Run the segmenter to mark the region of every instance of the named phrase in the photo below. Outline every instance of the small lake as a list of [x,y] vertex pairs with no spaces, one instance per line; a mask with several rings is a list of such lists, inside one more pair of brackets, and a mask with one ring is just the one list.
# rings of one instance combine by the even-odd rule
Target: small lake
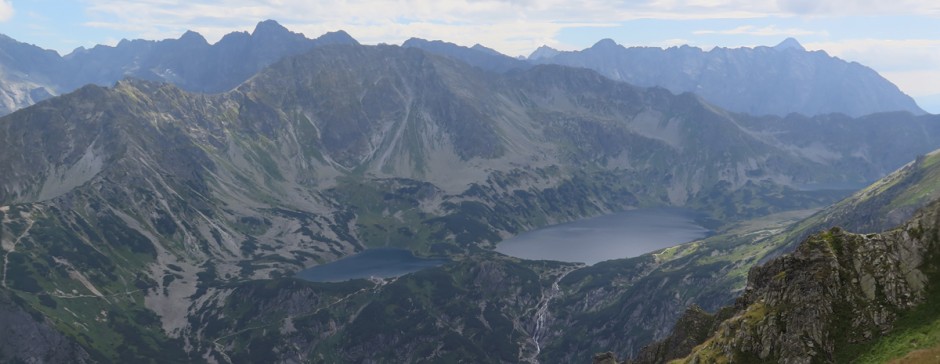
[[355,279],[367,279],[371,277],[387,278],[399,276],[428,268],[440,266],[448,262],[447,260],[435,259],[428,259],[416,257],[411,251],[403,249],[382,248],[366,250],[351,256],[332,262],[308,268],[298,273],[296,277],[315,282],[340,282]]
[[632,257],[705,237],[711,232],[694,221],[697,215],[694,211],[672,208],[654,208],[634,210],[556,225],[521,234],[498,244],[496,251],[508,255],[529,260],[550,260],[594,264],[600,261]]

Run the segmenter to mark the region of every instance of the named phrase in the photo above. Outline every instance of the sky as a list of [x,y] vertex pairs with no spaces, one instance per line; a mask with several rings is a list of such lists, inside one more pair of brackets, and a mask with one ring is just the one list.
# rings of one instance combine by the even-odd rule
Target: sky
[[586,48],[606,37],[626,46],[666,47],[686,44],[707,49],[715,47],[749,47],[775,44],[790,36],[797,39],[809,50],[823,50],[837,57],[871,67],[912,97],[928,112],[940,113],[940,2],[929,0],[632,0],[621,1],[595,0],[574,1],[566,0],[232,0],[0,0],[0,34],[66,54],[80,46],[113,45],[122,39],[156,39],[177,38],[188,29],[199,32],[212,43],[232,31],[251,31],[260,20],[273,19],[291,30],[313,38],[329,31],[344,29],[363,44],[387,43],[398,44],[411,37],[443,40],[467,46],[479,43],[512,56],[527,55],[543,44],[566,51]]

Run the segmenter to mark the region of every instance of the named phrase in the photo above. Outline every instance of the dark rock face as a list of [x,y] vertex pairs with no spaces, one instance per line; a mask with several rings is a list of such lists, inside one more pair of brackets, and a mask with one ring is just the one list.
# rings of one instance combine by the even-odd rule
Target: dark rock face
[[692,305],[676,322],[670,335],[662,341],[658,341],[643,348],[632,360],[626,362],[632,364],[650,363],[648,364],[663,363],[687,356],[695,347],[710,337],[715,330],[717,325],[732,315],[734,310],[726,308],[713,315],[706,312],[696,305]]
[[616,357],[612,352],[606,352],[604,353],[596,354],[593,359],[593,364],[618,364]]
[[608,38],[583,51],[557,53],[539,52],[529,61],[543,64],[548,63],[593,69],[610,78],[645,87],[660,86],[676,93],[692,92],[717,105],[729,110],[757,115],[771,114],[781,116],[798,113],[810,116],[831,113],[841,113],[856,117],[877,112],[905,111],[917,114],[924,113],[911,98],[873,70],[860,64],[831,57],[823,51],[806,52],[796,40],[789,39],[774,47],[740,48],[736,49],[718,48],[709,51],[687,46],[669,48],[623,47]]
[[19,298],[11,298],[5,290],[0,290],[0,338],[0,362],[9,363],[21,362],[28,363],[87,363],[92,362],[88,353],[79,345],[52,327],[40,313],[27,312],[15,302]]

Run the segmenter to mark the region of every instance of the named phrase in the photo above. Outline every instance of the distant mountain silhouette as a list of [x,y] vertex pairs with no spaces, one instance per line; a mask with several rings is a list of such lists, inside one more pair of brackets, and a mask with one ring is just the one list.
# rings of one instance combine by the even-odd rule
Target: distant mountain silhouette
[[229,90],[237,86],[268,65],[286,56],[299,54],[318,46],[332,44],[359,44],[350,35],[342,31],[332,32],[315,39],[308,39],[304,35],[291,32],[273,20],[259,22],[252,33],[234,32],[224,36],[218,43],[210,44],[198,33],[189,30],[179,38],[158,41],[144,40],[122,40],[115,46],[98,45],[90,49],[80,48],[61,58],[56,52],[18,42],[6,36],[0,37],[0,68],[3,72],[0,84],[0,116],[55,95],[69,92],[87,84],[112,85],[117,81],[129,77],[155,81],[170,82],[187,91],[215,93]]
[[692,92],[719,106],[734,111],[759,115],[770,114],[782,116],[795,112],[810,116],[829,113],[842,113],[853,116],[890,111],[906,111],[916,114],[925,113],[911,98],[873,70],[860,64],[833,57],[822,51],[808,51],[795,39],[789,38],[774,47],[736,48],[718,48],[708,51],[688,46],[674,47],[666,49],[646,47],[624,47],[609,39],[604,39],[587,49],[571,52],[560,52],[546,47],[538,48],[528,59],[531,63],[556,64],[593,69],[613,79],[647,87],[661,86],[675,93]]
[[418,38],[411,38],[403,43],[401,47],[412,48],[417,48],[432,53],[459,60],[470,65],[484,70],[500,72],[516,69],[525,69],[532,66],[525,61],[513,58],[478,44],[468,48],[451,43],[438,40],[430,41]]

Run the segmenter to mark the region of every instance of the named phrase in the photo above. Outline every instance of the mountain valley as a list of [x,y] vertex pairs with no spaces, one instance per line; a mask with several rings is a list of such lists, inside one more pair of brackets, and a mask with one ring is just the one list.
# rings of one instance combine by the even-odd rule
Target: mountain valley
[[[251,33],[233,33],[212,46],[196,33],[161,42],[130,41],[78,51],[64,58],[35,48],[17,48],[75,78],[38,81],[25,65],[16,66],[31,79],[4,83],[6,115],[0,119],[0,239],[3,247],[0,337],[39,337],[33,344],[20,339],[0,342],[0,361],[63,362],[582,362],[603,351],[655,361],[721,353],[733,358],[788,359],[808,351],[759,326],[783,316],[752,317],[761,302],[784,316],[790,290],[780,299],[774,277],[794,262],[823,255],[844,274],[864,250],[905,248],[904,260],[871,263],[871,270],[898,263],[915,276],[887,306],[874,307],[863,338],[850,338],[853,345],[886,332],[933,293],[916,283],[933,282],[930,263],[939,177],[940,119],[902,101],[850,116],[820,109],[806,115],[738,109],[733,113],[693,93],[674,94],[668,85],[633,85],[604,76],[608,72],[550,64],[572,54],[547,52],[534,63],[506,58],[483,46],[457,50],[446,43],[412,39],[402,45],[361,45],[342,31],[311,40],[268,21]],[[493,250],[500,241],[541,227],[628,210],[677,206],[699,212],[697,223],[715,232],[705,238],[626,259],[616,256],[592,265],[511,258]],[[447,258],[451,262],[398,277],[317,283],[296,278],[298,272],[373,248],[405,248],[422,257]],[[699,307],[710,326],[669,359],[650,352],[648,344],[667,338],[689,306]],[[838,286],[853,300],[822,302],[852,305],[872,296],[867,284]],[[841,355],[842,342],[820,340],[822,353]],[[879,292],[886,291],[883,276],[838,276],[874,282]],[[856,192],[808,185],[872,185]],[[752,53],[787,52],[794,58],[801,49],[755,49]],[[754,342],[782,342],[765,355]],[[192,47],[188,53],[164,50],[179,46]]]

